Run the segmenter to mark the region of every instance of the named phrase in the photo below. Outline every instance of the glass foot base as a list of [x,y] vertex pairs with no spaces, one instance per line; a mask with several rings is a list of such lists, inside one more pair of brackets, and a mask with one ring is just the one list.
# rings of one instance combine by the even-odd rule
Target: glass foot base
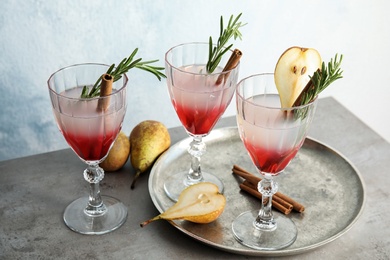
[[72,230],[78,233],[90,235],[98,235],[108,233],[117,229],[126,221],[127,217],[127,207],[123,203],[116,199],[112,197],[108,196],[102,196],[103,201],[107,209],[107,210],[103,215],[99,216],[92,216],[85,214],[84,210],[88,203],[88,197],[83,197],[76,200],[69,204],[65,210],[63,217],[66,225]]
[[[169,198],[175,202],[177,202],[179,196],[182,191],[187,187],[191,185],[186,182],[187,178],[188,172],[181,172],[179,173],[174,175],[169,178],[164,184],[164,190],[166,194]],[[220,193],[224,193],[224,187],[223,183],[219,178],[212,174],[206,172],[202,172],[203,180],[203,182],[209,182],[213,183],[217,185]],[[191,183],[194,184],[196,183]]]
[[297,237],[297,229],[293,221],[286,217],[282,215],[278,214],[279,215],[274,214],[274,217],[277,224],[277,228],[272,231],[263,231],[258,229],[254,227],[253,222],[257,216],[258,211],[247,211],[238,216],[232,223],[232,230],[235,238],[242,244],[248,247],[255,249],[269,251],[282,249],[287,247],[294,243]]

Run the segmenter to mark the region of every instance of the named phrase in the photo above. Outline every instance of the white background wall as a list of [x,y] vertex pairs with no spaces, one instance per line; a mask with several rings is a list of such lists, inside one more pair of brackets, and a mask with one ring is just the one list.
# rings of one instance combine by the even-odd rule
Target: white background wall
[[[51,73],[64,66],[84,62],[117,63],[139,46],[139,56],[146,60],[159,59],[162,66],[165,52],[171,47],[180,43],[194,41],[207,41],[209,36],[217,38],[219,31],[219,19],[222,14],[226,21],[231,14],[243,13],[241,20],[248,23],[242,30],[244,40],[235,42],[235,46],[244,52],[241,65],[240,79],[255,73],[273,71],[277,59],[284,50],[293,45],[316,48],[327,62],[337,53],[344,53],[344,78],[331,85],[320,97],[332,96],[390,142],[390,126],[387,107],[390,96],[390,76],[388,65],[390,54],[390,2],[385,0],[368,1],[358,0],[329,0],[325,1],[303,0],[288,1],[278,0],[267,1],[263,0],[201,0],[191,1],[169,0],[136,0],[126,1],[80,0],[56,1],[30,0],[1,0],[0,17],[0,160],[8,159],[67,147],[55,124],[51,109],[46,82]],[[130,80],[128,96],[129,104],[123,130],[128,134],[138,122],[148,119],[158,120],[171,127],[180,125],[167,94],[165,80],[158,82],[154,76],[134,69],[129,74]],[[233,103],[228,109],[225,116],[236,114]]]

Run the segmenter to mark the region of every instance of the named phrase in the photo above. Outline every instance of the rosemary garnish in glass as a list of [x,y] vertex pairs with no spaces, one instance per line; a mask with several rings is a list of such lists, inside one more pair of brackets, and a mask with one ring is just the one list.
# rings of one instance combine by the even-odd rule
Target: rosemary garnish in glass
[[[298,97],[293,106],[299,106],[308,104],[314,100],[320,93],[332,83],[338,79],[342,78],[342,71],[340,67],[342,61],[343,55],[338,56],[336,53],[335,57],[328,62],[328,66],[325,65],[325,62],[322,62],[322,67],[315,72],[306,86]],[[297,110],[295,114],[295,118],[302,118],[302,119],[306,117],[308,111],[308,107],[304,107],[303,109]]]
[[338,54],[336,54],[333,60],[332,58],[326,67],[325,62],[322,62],[322,68],[314,73],[309,82],[297,99],[294,104],[294,106],[304,105],[309,103],[317,97],[319,93],[320,93],[332,83],[338,79],[342,78],[342,71],[340,67],[342,61],[343,55],[338,58]]
[[209,54],[208,61],[206,67],[208,73],[212,73],[216,69],[219,64],[221,60],[223,55],[234,45],[230,44],[227,48],[224,47],[231,38],[238,39],[236,38],[242,39],[242,35],[239,29],[245,25],[238,21],[242,14],[241,12],[235,19],[232,14],[231,16],[226,29],[224,29],[223,21],[223,17],[221,15],[220,24],[220,32],[219,39],[214,47],[213,42],[211,35],[209,41]]
[[[165,74],[160,71],[166,69],[163,67],[159,67],[148,65],[150,64],[159,61],[157,60],[146,61],[142,62],[142,58],[139,58],[133,61],[134,57],[139,49],[137,47],[131,54],[128,58],[124,58],[116,68],[114,63],[109,67],[106,73],[112,76],[114,82],[120,79],[122,75],[128,72],[132,68],[136,68],[144,70],[154,74],[161,82],[161,78],[166,78]],[[95,84],[92,86],[91,90],[86,86],[84,86],[81,94],[81,98],[91,98],[96,97],[100,95],[101,77],[99,77]]]

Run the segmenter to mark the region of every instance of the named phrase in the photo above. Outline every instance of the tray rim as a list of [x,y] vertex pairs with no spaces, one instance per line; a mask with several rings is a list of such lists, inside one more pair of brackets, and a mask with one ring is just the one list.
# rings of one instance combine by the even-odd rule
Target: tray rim
[[[336,149],[314,138],[307,136],[304,142],[313,142],[317,145],[321,146],[329,152],[333,153],[340,157],[343,160],[352,168],[360,183],[362,191],[360,199],[361,203],[359,211],[347,226],[332,236],[327,238],[322,241],[307,246],[291,249],[288,247],[284,249],[268,251],[264,250],[258,250],[249,248],[234,248],[215,243],[197,235],[187,230],[179,224],[181,222],[174,220],[167,221],[172,225],[179,230],[190,237],[209,246],[213,247],[220,250],[236,254],[251,256],[285,256],[296,255],[311,251],[317,248],[325,245],[337,239],[350,230],[361,216],[364,210],[366,202],[366,187],[360,172],[356,167],[349,159]],[[156,173],[156,168],[167,155],[173,150],[192,140],[191,137],[186,137],[176,142],[158,158],[151,169],[148,181],[148,187],[150,196],[154,205],[159,212],[161,213],[165,210],[161,208],[157,199],[152,193],[153,189],[153,178]],[[238,135],[238,130],[237,126],[231,126],[229,127],[223,127],[214,129],[207,137],[211,138],[215,135],[220,137],[224,135],[222,132],[236,130]]]

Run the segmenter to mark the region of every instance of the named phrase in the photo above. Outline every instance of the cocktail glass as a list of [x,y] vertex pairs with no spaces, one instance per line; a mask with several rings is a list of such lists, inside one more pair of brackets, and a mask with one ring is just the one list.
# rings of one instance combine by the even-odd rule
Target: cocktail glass
[[252,248],[262,250],[276,250],[284,248],[295,242],[297,235],[297,228],[291,219],[281,214],[273,214],[271,209],[272,203],[272,195],[277,192],[278,186],[273,177],[282,173],[286,167],[295,156],[303,144],[316,109],[316,100],[306,105],[289,108],[281,108],[279,95],[275,86],[273,74],[257,74],[244,79],[238,83],[236,90],[237,122],[240,136],[254,164],[263,178],[258,185],[258,189],[262,196],[261,210],[243,212],[232,222],[232,230],[235,237],[240,243]]
[[[126,110],[126,87],[128,79],[126,75],[114,83],[112,94],[104,97],[88,98],[80,98],[82,87],[87,86],[92,86],[107,70],[109,66],[101,64],[79,64],[64,68],[52,74],[48,80],[48,86],[53,110],[58,127],[60,131],[71,148],[88,167],[84,172],[84,178],[90,185],[89,195],[75,200],[66,208],[63,217],[66,224],[73,231],[84,234],[105,234],[118,228],[124,223],[127,217],[127,207],[117,199],[109,196],[102,196],[100,192],[99,183],[104,177],[104,170],[98,166],[106,157],[121,129]],[[104,110],[97,104],[109,104]]]
[[189,136],[193,139],[189,146],[188,151],[191,156],[191,166],[189,170],[177,173],[172,176],[165,182],[164,187],[166,193],[173,201],[177,201],[177,199],[182,190],[190,185],[204,181],[211,182],[217,185],[222,194],[224,186],[221,180],[216,176],[212,174],[201,170],[201,156],[206,152],[206,146],[202,139],[209,134],[209,133],[225,111],[233,96],[238,77],[239,68],[239,64],[232,69],[224,71],[222,70],[230,57],[229,50],[223,57],[218,68],[212,73],[206,72],[206,66],[209,50],[209,43],[185,43],[172,48],[165,54],[165,63],[168,89],[171,100],[175,110],[181,122]]

